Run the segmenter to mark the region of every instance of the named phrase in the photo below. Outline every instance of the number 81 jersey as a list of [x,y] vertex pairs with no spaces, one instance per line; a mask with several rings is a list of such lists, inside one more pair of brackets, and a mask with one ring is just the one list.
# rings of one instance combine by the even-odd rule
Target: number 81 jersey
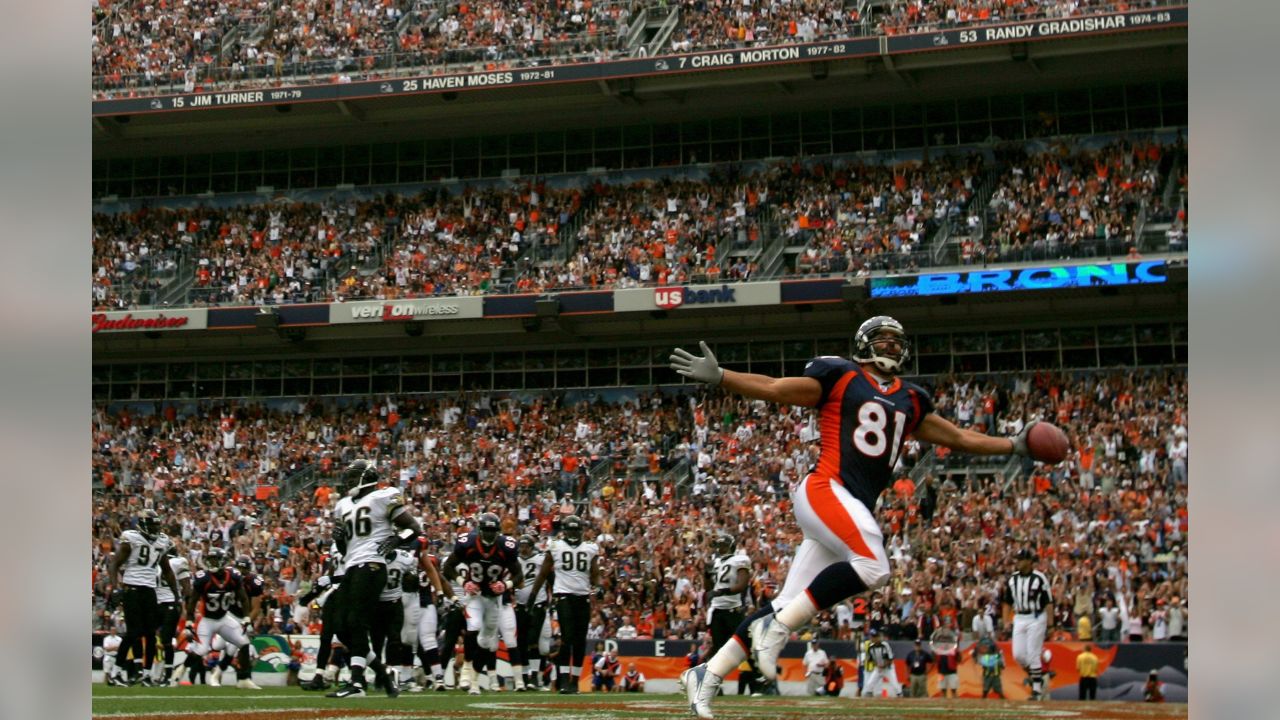
[[838,477],[851,494],[871,510],[881,492],[888,486],[903,442],[933,410],[932,400],[922,388],[896,377],[885,387],[853,361],[835,357],[818,357],[807,363],[803,375],[820,381],[823,395],[815,409],[819,416],[821,451],[815,472],[826,477]]

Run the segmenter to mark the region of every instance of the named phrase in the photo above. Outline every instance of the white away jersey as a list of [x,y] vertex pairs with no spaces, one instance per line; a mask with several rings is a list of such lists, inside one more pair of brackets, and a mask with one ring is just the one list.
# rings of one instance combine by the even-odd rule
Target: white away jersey
[[402,583],[407,573],[414,572],[417,566],[417,556],[410,551],[397,549],[395,558],[387,564],[387,583],[380,596],[380,601],[399,601],[402,594]]
[[[191,577],[189,562],[184,556],[171,555],[166,559],[181,589],[183,579]],[[162,603],[176,602],[180,600],[176,597],[160,575],[160,569],[157,565],[157,602]]]
[[121,534],[120,544],[130,546],[130,554],[122,569],[122,583],[129,585],[155,588],[157,584],[159,563],[173,546],[168,536],[162,533],[149,540],[136,530],[128,530]]
[[[519,558],[524,581],[522,587],[515,591],[516,604],[525,605],[528,601],[535,580],[544,562],[545,552],[536,552],[527,558]],[[539,592],[545,596],[544,591]]]
[[396,488],[384,488],[370,493],[352,502],[338,518],[346,526],[348,533],[347,549],[344,560],[346,568],[370,562],[385,563],[385,558],[376,550],[379,544],[396,532],[391,519],[404,510],[404,500],[400,490]]
[[597,543],[584,541],[575,546],[561,539],[556,539],[551,542],[547,552],[552,553],[555,575],[553,589],[554,594],[589,595],[592,591],[590,568],[592,562],[600,553]]
[[[714,564],[714,585],[713,590],[727,590],[735,584],[739,569],[745,569],[750,573],[751,561],[745,554],[735,554],[728,556],[716,558]],[[719,609],[735,609],[743,606],[743,593],[721,594],[711,599],[709,606],[712,610]]]

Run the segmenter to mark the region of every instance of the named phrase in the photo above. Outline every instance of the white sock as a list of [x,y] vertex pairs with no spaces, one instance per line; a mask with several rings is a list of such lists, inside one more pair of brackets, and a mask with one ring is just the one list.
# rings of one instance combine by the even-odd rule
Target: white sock
[[802,592],[779,611],[775,615],[775,621],[781,622],[784,626],[791,630],[795,630],[804,626],[817,614],[819,610],[810,598],[808,592]]
[[523,684],[525,667],[522,665],[512,665],[512,676],[513,682]]
[[330,664],[326,666],[323,672],[323,678],[327,683],[333,683],[339,671],[338,666]]
[[582,666],[572,666],[570,670],[571,677],[576,680],[581,677],[582,671]]
[[538,674],[541,668],[541,658],[530,660],[528,667],[530,673],[534,674]]
[[707,663],[707,672],[717,678],[712,682],[718,682],[739,666],[747,657],[747,652],[735,637],[731,637]]

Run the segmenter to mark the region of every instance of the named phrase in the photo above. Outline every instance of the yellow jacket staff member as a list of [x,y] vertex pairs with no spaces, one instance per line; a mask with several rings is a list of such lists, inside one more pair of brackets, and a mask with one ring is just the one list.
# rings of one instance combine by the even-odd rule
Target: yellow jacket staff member
[[1083,651],[1077,656],[1076,663],[1079,676],[1079,690],[1078,699],[1082,701],[1087,700],[1096,700],[1098,667],[1098,657],[1093,653],[1091,644],[1086,644]]

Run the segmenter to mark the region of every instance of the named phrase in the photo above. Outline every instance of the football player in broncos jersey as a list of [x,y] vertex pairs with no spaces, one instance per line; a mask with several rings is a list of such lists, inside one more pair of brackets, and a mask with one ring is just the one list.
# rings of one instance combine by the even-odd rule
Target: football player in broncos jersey
[[537,550],[537,539],[531,535],[522,535],[518,541],[518,551],[523,574],[527,581],[516,593],[517,642],[520,655],[525,661],[527,670],[524,681],[527,689],[541,688],[541,659],[550,649],[550,627],[547,618],[547,606],[550,594],[544,590],[535,598],[532,593],[532,582],[528,579],[537,577],[543,563],[545,553]]
[[409,511],[399,489],[390,487],[378,489],[379,475],[373,461],[358,458],[344,470],[345,496],[338,501],[334,511],[338,521],[334,531],[334,540],[343,554],[344,570],[340,623],[336,634],[350,654],[351,674],[349,682],[326,696],[336,698],[363,697],[366,693],[365,667],[374,669],[376,683],[384,688],[390,698],[400,693],[394,674],[388,674],[383,663],[371,650],[371,616],[387,583],[387,558],[397,546],[422,533],[421,526]]
[[708,620],[712,641],[707,655],[715,654],[728,640],[742,620],[744,613],[744,598],[751,576],[751,561],[746,555],[735,552],[736,544],[734,537],[725,531],[719,531],[713,541],[714,560],[707,568],[711,572],[708,608]]
[[161,562],[172,552],[173,544],[166,534],[160,531],[160,520],[157,511],[148,508],[139,514],[135,522],[135,529],[125,530],[120,536],[110,570],[111,586],[122,589],[122,604],[124,609],[126,630],[116,656],[115,676],[106,678],[109,685],[137,682],[137,669],[128,659],[131,650],[135,659],[142,658],[142,684],[152,685],[151,674],[156,652],[156,636],[162,620],[156,590],[160,578],[175,596],[180,592],[173,570],[167,562]]
[[601,596],[599,588],[599,547],[596,543],[582,541],[586,523],[576,515],[569,515],[560,522],[564,539],[556,539],[549,544],[544,561],[531,591],[531,598],[536,598],[544,583],[554,575],[552,590],[561,631],[561,644],[557,659],[557,682],[560,694],[577,694],[583,665],[586,660],[586,637],[591,617],[590,596],[594,593]]
[[[253,572],[254,564],[248,556],[237,556],[234,567],[240,574],[250,605],[244,608],[233,598],[230,614],[238,618],[247,637],[252,637],[257,622],[263,613],[261,609],[265,585],[265,579]],[[220,652],[220,661],[211,674],[210,685],[216,686],[220,685],[223,673],[232,665],[233,660],[238,654],[238,647],[225,645],[226,641],[219,635],[213,639],[212,648]],[[251,658],[255,652],[251,644],[250,649]]]
[[677,347],[670,359],[672,369],[684,376],[750,398],[817,409],[822,447],[816,468],[790,491],[797,521],[804,535],[778,597],[748,617],[714,657],[680,675],[692,713],[703,718],[713,718],[710,703],[723,680],[751,651],[760,673],[768,680],[776,680],[777,659],[790,634],[806,624],[821,610],[851,596],[882,586],[889,580],[890,570],[880,528],[872,514],[876,499],[890,482],[903,442],[907,436],[962,452],[984,455],[1029,455],[1025,439],[1031,422],[1015,437],[994,437],[958,427],[934,413],[931,397],[922,388],[899,379],[911,353],[902,325],[889,316],[875,316],[861,324],[855,334],[853,361],[837,357],[817,357],[808,362],[801,376],[777,378],[722,369],[704,341],[700,357]]
[[[175,595],[166,582],[158,582],[156,593],[161,618],[159,633],[163,662],[153,663],[152,683],[162,686],[168,685],[174,669],[175,642],[179,627],[183,619],[183,599],[191,593],[191,579],[190,564],[176,538],[173,546],[164,562],[168,564],[178,583],[180,594]],[[180,526],[171,525],[168,530],[170,539],[182,536]],[[157,576],[163,575],[161,568],[157,567]]]
[[213,636],[219,636],[229,645],[238,649],[237,687],[243,689],[260,689],[251,679],[250,639],[245,635],[240,619],[230,611],[237,602],[241,608],[250,606],[243,579],[239,572],[228,565],[225,551],[215,546],[205,554],[205,570],[198,571],[194,576],[191,593],[187,599],[187,617],[195,617],[198,602],[203,601],[203,614],[196,628],[196,642],[187,646],[189,668],[200,665],[212,647]]
[[523,690],[523,662],[518,656],[516,637],[516,620],[510,597],[511,591],[524,583],[515,540],[502,534],[500,520],[494,513],[484,513],[477,520],[477,532],[459,535],[453,552],[445,564],[443,573],[447,578],[464,570],[466,578],[464,583],[466,631],[464,638],[464,657],[477,676],[469,689],[470,694],[477,695],[490,683],[485,670],[496,669],[496,654],[499,636],[509,649],[516,690]]

